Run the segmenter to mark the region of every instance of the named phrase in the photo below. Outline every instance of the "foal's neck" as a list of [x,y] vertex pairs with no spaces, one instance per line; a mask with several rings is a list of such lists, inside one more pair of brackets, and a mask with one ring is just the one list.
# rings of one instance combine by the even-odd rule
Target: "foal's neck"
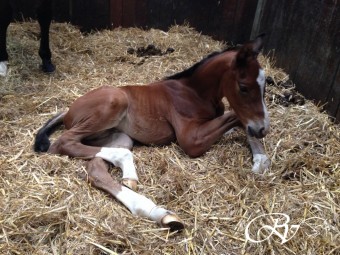
[[225,76],[230,69],[232,59],[230,53],[232,52],[225,52],[208,60],[188,79],[187,84],[190,87],[203,99],[214,102],[220,102],[224,96],[222,85],[223,85],[222,81],[224,74]]

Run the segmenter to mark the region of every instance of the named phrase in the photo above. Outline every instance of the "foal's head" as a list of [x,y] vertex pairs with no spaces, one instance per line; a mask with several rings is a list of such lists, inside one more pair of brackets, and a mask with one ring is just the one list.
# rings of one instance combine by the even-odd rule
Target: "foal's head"
[[237,53],[234,60],[233,60],[231,69],[233,74],[226,82],[228,83],[228,88],[225,92],[227,98],[231,106],[246,129],[249,135],[261,138],[267,134],[269,129],[269,119],[267,109],[264,102],[265,84],[265,75],[257,59],[258,54],[262,47],[262,34],[253,41],[243,45]]

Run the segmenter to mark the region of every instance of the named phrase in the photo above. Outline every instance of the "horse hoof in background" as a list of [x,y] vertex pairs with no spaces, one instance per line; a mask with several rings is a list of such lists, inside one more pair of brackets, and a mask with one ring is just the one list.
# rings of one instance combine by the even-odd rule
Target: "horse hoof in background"
[[[52,1],[48,0],[39,0],[37,7],[37,18],[40,28],[40,35],[41,35],[39,51],[39,55],[42,60],[41,68],[43,72],[48,73],[52,73],[56,70],[51,60],[51,53],[49,45],[49,30],[52,18]],[[7,29],[12,19],[12,14],[13,12],[11,4],[9,0],[0,0],[0,76],[6,76],[7,72],[8,55],[6,47],[6,39]]]

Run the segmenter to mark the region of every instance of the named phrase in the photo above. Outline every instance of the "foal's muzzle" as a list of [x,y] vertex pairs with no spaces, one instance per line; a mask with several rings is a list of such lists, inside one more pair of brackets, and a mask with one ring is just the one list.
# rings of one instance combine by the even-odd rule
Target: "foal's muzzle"
[[264,128],[266,127],[260,127],[256,129],[251,127],[252,126],[248,126],[247,129],[248,134],[252,137],[261,138],[263,138],[267,133],[266,129]]

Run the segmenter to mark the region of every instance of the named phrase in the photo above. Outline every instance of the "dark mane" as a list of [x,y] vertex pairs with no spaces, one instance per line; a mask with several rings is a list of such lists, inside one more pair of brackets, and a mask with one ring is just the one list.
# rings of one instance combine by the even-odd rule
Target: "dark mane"
[[191,77],[196,70],[203,64],[208,60],[218,55],[227,51],[235,50],[239,48],[240,47],[236,46],[234,47],[229,47],[221,51],[217,51],[213,52],[204,58],[200,61],[196,63],[192,66],[185,70],[170,76],[165,77],[164,80],[177,79],[185,78],[187,77]]

